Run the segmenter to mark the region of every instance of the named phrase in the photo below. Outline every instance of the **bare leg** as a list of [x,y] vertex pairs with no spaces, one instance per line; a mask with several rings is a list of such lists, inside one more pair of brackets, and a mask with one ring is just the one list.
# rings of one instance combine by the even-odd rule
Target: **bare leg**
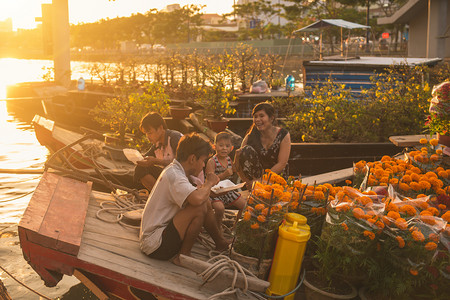
[[140,181],[145,188],[150,192],[152,191],[152,189],[156,182],[156,180],[152,175],[148,174],[146,175],[140,179]]
[[220,201],[215,201],[217,202],[212,202],[212,206],[214,210],[216,221],[217,225],[219,230],[222,230],[222,222],[224,214],[224,210],[225,210],[224,204]]
[[210,202],[209,200],[207,203],[207,212],[205,217],[204,224],[203,224],[206,230],[210,235],[214,241],[216,246],[216,250],[222,251],[223,250],[227,249],[230,243],[230,242],[226,240],[223,236],[222,232],[217,226],[215,215]]
[[173,219],[174,225],[180,235],[182,242],[180,253],[186,255],[191,256],[191,250],[203,226],[207,209],[206,204],[198,206],[193,206],[188,204],[184,209],[177,213]]
[[244,197],[242,194],[239,199],[236,200],[233,204],[233,206],[239,209],[237,216],[232,228],[232,230],[233,232],[237,223],[241,217],[242,213],[247,201],[247,197]]

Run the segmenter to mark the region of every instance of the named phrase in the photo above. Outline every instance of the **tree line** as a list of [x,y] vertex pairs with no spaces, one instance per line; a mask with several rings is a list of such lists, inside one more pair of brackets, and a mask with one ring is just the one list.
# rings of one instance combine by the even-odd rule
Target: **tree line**
[[[306,26],[320,19],[342,19],[362,24],[366,24],[366,13],[363,8],[368,4],[372,7],[379,7],[382,11],[382,15],[389,16],[407,0],[285,0],[273,5],[269,0],[257,0],[234,5],[232,12],[223,16],[223,23],[232,18],[243,20],[245,24],[253,24],[241,28],[236,32],[229,33],[205,31],[200,27],[203,23],[202,16],[203,6],[195,5],[187,5],[173,11],[159,11],[152,9],[146,12],[133,14],[129,17],[108,18],[92,23],[82,23],[70,26],[71,48],[118,49],[121,41],[133,41],[139,44],[166,44],[184,43],[197,40],[208,41],[239,41],[255,39],[265,39],[289,37],[293,30]],[[23,30],[15,34],[3,35],[3,47],[42,48],[41,29]],[[394,39],[398,36],[397,32],[403,28],[402,24],[381,26],[376,26],[376,19],[370,18],[371,32],[371,38],[378,38],[382,32],[388,30],[392,32]],[[333,44],[333,37],[337,37],[341,34],[338,28],[329,28],[324,33],[324,41]],[[286,25],[275,24],[269,21],[275,16],[287,19]],[[364,31],[356,34],[364,35]]]

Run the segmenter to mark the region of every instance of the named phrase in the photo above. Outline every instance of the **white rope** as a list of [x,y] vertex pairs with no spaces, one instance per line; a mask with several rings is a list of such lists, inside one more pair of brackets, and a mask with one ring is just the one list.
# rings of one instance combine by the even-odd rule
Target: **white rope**
[[[211,258],[206,262],[210,263],[215,260],[209,267],[199,274],[202,278],[205,283],[212,281],[222,272],[226,270],[232,270],[234,274],[233,275],[233,279],[230,287],[221,292],[215,294],[207,299],[215,299],[227,295],[235,294],[239,292],[246,294],[248,291],[248,281],[247,276],[257,277],[248,270],[243,267],[236,261],[229,258],[228,256],[220,254]],[[242,290],[236,287],[235,287],[239,273],[243,275],[244,281],[244,287]]]
[[[122,226],[139,230],[140,226],[131,225],[124,222],[123,219],[123,214],[126,212],[138,209],[143,209],[145,206],[145,204],[138,204],[134,202],[135,198],[134,195],[130,194],[118,195],[114,193],[111,193],[116,200],[107,200],[100,203],[100,209],[96,213],[96,217],[101,220],[105,222],[112,223],[118,223]],[[102,217],[101,214],[105,212],[110,214],[115,215],[116,219],[110,219]]]

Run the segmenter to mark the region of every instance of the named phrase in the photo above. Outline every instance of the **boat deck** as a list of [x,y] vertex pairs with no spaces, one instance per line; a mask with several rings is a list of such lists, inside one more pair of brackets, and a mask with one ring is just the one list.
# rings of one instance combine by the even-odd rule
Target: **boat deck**
[[[96,213],[100,208],[100,202],[110,199],[110,195],[97,192],[92,192],[88,208],[78,259],[85,262],[89,263],[146,283],[165,290],[164,294],[171,292],[175,297],[181,293],[185,297],[189,297],[197,299],[207,298],[220,291],[206,286],[202,286],[202,280],[192,271],[169,262],[155,260],[150,258],[140,251],[139,247],[138,230],[134,229],[126,228],[117,223],[111,224],[96,218]],[[193,256],[202,260],[208,260],[208,251],[197,242],[193,249]]]
[[[25,258],[41,277],[47,286],[55,286],[64,275],[74,275],[93,290],[101,300],[113,295],[122,299],[136,299],[133,295],[137,291],[145,295],[142,299],[152,299],[149,293],[172,299],[206,299],[228,288],[232,280],[232,276],[224,275],[205,285],[203,281],[193,270],[204,270],[208,265],[205,261],[209,259],[209,250],[197,242],[192,250],[193,259],[189,258],[190,263],[184,264],[186,268],[174,264],[170,262],[151,259],[140,251],[138,236],[138,229],[125,227],[116,222],[112,223],[100,220],[96,215],[103,201],[114,201],[112,195],[91,190],[92,184],[45,172],[18,226],[21,247]],[[258,291],[265,291],[270,283],[257,279],[250,279],[257,281],[259,285]],[[115,219],[113,215],[103,212],[102,218]]]

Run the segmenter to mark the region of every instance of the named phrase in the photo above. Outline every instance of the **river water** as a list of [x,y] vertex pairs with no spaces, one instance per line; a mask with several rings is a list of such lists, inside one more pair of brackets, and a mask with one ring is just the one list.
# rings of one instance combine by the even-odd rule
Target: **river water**
[[[28,265],[24,259],[18,242],[17,231],[17,226],[24,211],[41,176],[40,174],[18,174],[6,172],[7,170],[16,169],[37,170],[43,168],[49,152],[45,147],[40,145],[35,136],[31,121],[11,111],[7,111],[6,101],[0,101],[0,266],[9,272],[19,280],[48,297],[55,298],[65,294],[67,290],[79,282],[73,277],[65,277],[56,288],[46,288],[38,276]],[[39,60],[30,60],[4,58],[0,60],[0,99],[6,98],[6,86],[20,82],[35,81],[42,81],[42,77],[53,65],[53,61]],[[18,284],[0,269],[0,279],[5,285],[11,297],[15,300],[39,299],[39,297]],[[64,299],[82,299],[78,296],[64,296]],[[76,67],[78,63],[72,63],[72,68]]]

